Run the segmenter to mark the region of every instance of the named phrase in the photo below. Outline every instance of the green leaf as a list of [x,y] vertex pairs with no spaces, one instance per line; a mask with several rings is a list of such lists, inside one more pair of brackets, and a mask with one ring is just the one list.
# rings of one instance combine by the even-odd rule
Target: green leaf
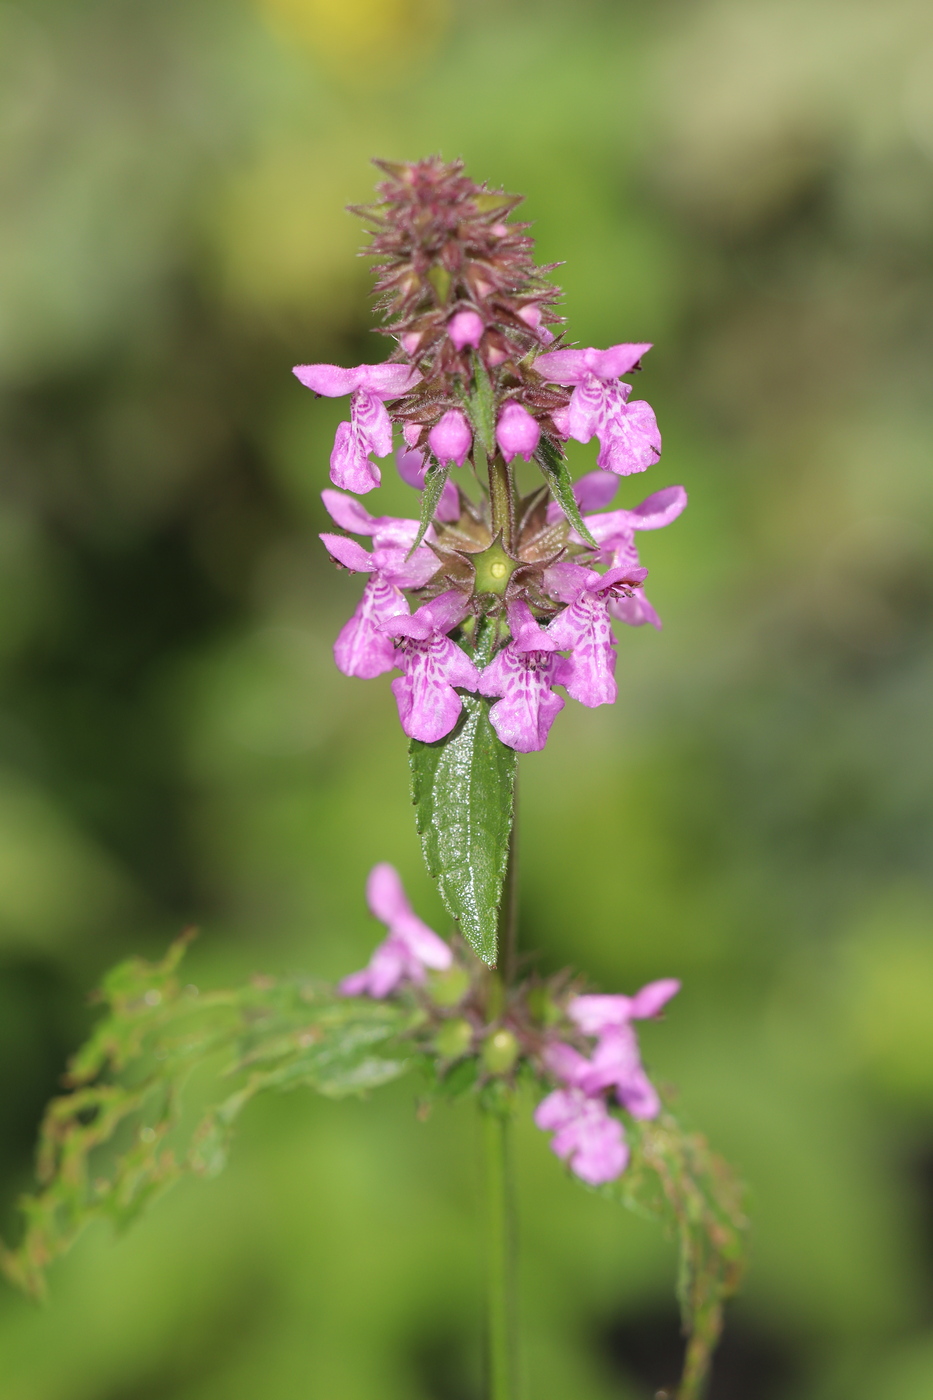
[[601,1193],[638,1212],[662,1219],[676,1236],[679,1247],[677,1292],[687,1343],[683,1374],[676,1400],[700,1400],[713,1353],[722,1329],[723,1304],[737,1289],[742,1278],[746,1249],[747,1222],[744,1212],[744,1186],[728,1164],[710,1149],[703,1135],[686,1131],[669,1112],[664,1112],[657,1120],[625,1123],[633,1154],[627,1171],[616,1181],[601,1189]]
[[566,461],[555,446],[546,438],[542,436],[535,458],[543,473],[552,493],[574,528],[584,541],[596,548],[596,542],[586,527],[573,492],[573,484]]
[[422,492],[420,517],[418,533],[407,557],[411,556],[421,543],[433,519],[449,473],[449,466],[441,466],[433,455],[429,453],[429,464],[427,468]]
[[431,745],[412,739],[409,751],[416,822],[428,871],[437,880],[444,903],[477,954],[492,967],[497,961],[497,915],[507,866],[509,839],[513,818],[513,791],[517,754],[499,741],[489,719],[490,702],[482,697],[464,696],[462,717],[449,736]]
[[[196,988],[181,986],[175,974],[188,940],[186,935],[155,966],[134,958],[107,974],[101,996],[108,1011],[69,1066],[71,1092],[50,1102],[41,1128],[37,1164],[38,1190],[21,1203],[26,1223],[25,1237],[15,1251],[0,1245],[0,1265],[12,1282],[41,1297],[47,1265],[68,1249],[87,1223],[102,1216],[122,1227],[185,1172],[214,1176],[224,1165],[235,1120],[249,1101],[262,1091],[307,1087],[332,1097],[362,1092],[395,1078],[408,1068],[411,1053],[399,1048],[398,1037],[418,1024],[413,1013],[396,1004],[335,995],[331,989],[307,980],[259,978],[239,989],[199,994]],[[199,1067],[196,1111],[182,1112],[191,1072]]]

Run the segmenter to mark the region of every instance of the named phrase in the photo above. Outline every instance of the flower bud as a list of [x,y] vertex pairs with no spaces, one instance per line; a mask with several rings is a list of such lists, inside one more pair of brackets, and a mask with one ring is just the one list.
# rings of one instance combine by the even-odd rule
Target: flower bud
[[547,1027],[551,1027],[561,1021],[565,1014],[563,1010],[553,999],[548,988],[544,986],[534,988],[528,993],[527,1002],[529,1012],[535,1021]]
[[508,400],[503,405],[499,415],[496,430],[496,438],[507,464],[519,453],[528,462],[537,447],[540,437],[540,426],[522,405],[513,400]]
[[506,1074],[512,1069],[519,1055],[520,1047],[514,1033],[506,1029],[500,1029],[487,1038],[482,1048],[482,1059],[484,1068],[491,1074]]
[[460,1003],[469,989],[470,981],[469,972],[453,963],[450,967],[441,971],[433,971],[428,974],[427,990],[431,1001],[438,1006],[451,1007]]
[[430,431],[428,438],[429,446],[441,465],[453,464],[462,466],[471,447],[472,435],[468,422],[463,412],[458,409],[450,409]]
[[466,1018],[456,1018],[444,1022],[437,1031],[434,1043],[437,1051],[443,1058],[452,1060],[460,1058],[468,1052],[471,1046],[473,1037],[473,1028]]
[[469,309],[462,309],[454,314],[447,324],[447,332],[457,351],[461,350],[468,345],[474,348],[478,347],[484,332],[484,324],[482,319],[476,311]]

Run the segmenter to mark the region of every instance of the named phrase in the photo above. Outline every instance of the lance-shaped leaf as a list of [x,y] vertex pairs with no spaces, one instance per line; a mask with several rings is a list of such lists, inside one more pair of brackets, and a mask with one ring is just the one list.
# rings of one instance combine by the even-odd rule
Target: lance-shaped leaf
[[675,1233],[679,1248],[677,1293],[687,1342],[682,1376],[675,1400],[698,1400],[703,1393],[713,1353],[722,1329],[723,1302],[737,1291],[743,1271],[748,1227],[743,1207],[744,1186],[725,1160],[712,1151],[701,1134],[686,1131],[669,1112],[653,1121],[626,1120],[626,1130],[632,1149],[631,1162],[622,1177],[599,1191],[638,1212],[659,1218]]
[[553,495],[576,531],[585,542],[596,548],[596,543],[584,522],[577,502],[573,492],[573,482],[565,459],[551,441],[542,436],[535,457]]
[[[107,1218],[122,1227],[187,1170],[210,1177],[223,1167],[234,1122],[247,1103],[261,1091],[308,1087],[332,1097],[365,1091],[400,1075],[409,1065],[406,1049],[389,1044],[413,1025],[412,1012],[392,1003],[336,996],[331,989],[307,980],[260,978],[238,989],[200,994],[193,986],[182,987],[176,973],[188,939],[179,939],[159,965],[134,959],[117,967],[106,978],[101,995],[108,1012],[70,1063],[67,1081],[72,1091],[50,1102],[41,1128],[37,1165],[38,1189],[21,1203],[27,1229],[15,1251],[0,1245],[0,1265],[11,1280],[37,1297],[44,1292],[46,1267],[64,1252],[92,1219]],[[192,1070],[200,1065],[197,1113],[182,1115],[184,1091]]]
[[435,514],[449,474],[449,466],[441,466],[435,457],[429,453],[429,461],[425,474],[421,500],[419,527],[418,532],[407,557],[411,557],[422,542]]
[[446,907],[458,923],[464,937],[487,964],[494,966],[497,960],[497,916],[505,877],[512,820],[516,753],[500,742],[489,720],[489,700],[464,695],[462,716],[451,734],[433,744],[411,740],[412,797],[416,810],[416,822],[428,871],[436,879]]

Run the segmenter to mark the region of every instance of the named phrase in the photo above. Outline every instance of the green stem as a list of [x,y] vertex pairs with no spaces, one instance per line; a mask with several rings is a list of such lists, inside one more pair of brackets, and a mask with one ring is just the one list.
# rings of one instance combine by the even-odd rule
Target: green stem
[[[515,1278],[515,1227],[509,1110],[503,1105],[497,1110],[491,1107],[481,1108],[485,1167],[489,1400],[516,1400],[518,1392],[516,1283]],[[490,1023],[500,1018],[507,1008],[509,988],[515,975],[518,912],[515,811],[514,807],[507,866],[500,907],[499,924],[500,967],[488,973],[486,1015]]]
[[514,1244],[509,1117],[489,1109],[482,1111],[486,1196],[487,1308],[489,1400],[517,1400],[516,1378]]
[[511,552],[514,544],[514,524],[513,485],[510,467],[506,465],[500,454],[496,454],[488,463],[490,498],[491,532],[494,539],[501,534],[502,544],[507,552]]

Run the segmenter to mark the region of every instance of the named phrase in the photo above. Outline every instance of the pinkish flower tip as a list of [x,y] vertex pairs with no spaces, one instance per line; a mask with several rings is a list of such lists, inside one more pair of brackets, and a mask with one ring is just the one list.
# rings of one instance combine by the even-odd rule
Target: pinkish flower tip
[[521,455],[526,461],[530,461],[538,445],[540,437],[540,427],[537,421],[521,404],[513,400],[507,400],[501,407],[496,428],[496,439],[507,463],[512,461],[516,455]]
[[482,319],[477,312],[469,308],[465,308],[455,313],[447,323],[447,332],[457,351],[461,351],[466,345],[477,349],[482,338],[485,327]]
[[373,867],[367,882],[367,901],[373,914],[388,927],[388,937],[377,946],[366,968],[343,979],[337,989],[344,995],[367,995],[376,999],[383,999],[404,982],[417,984],[424,982],[426,968],[441,970],[452,966],[453,956],[450,947],[414,914],[396,870],[386,862]]
[[452,409],[447,411],[429,432],[428,441],[430,448],[441,465],[453,464],[462,466],[470,449],[472,441],[472,435],[469,424],[463,412],[458,409]]

